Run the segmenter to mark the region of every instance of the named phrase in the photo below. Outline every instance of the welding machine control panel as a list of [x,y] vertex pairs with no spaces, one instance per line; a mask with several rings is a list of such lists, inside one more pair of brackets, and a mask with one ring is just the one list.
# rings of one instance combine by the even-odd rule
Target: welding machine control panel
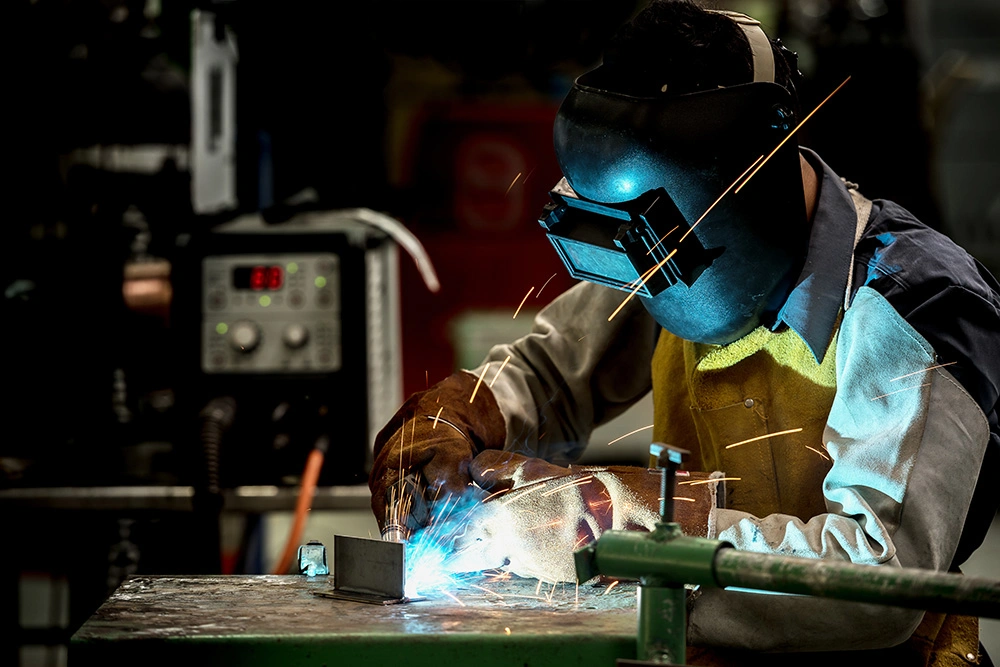
[[256,254],[209,256],[203,259],[201,368],[207,374],[238,373],[324,373],[340,370],[342,363],[341,330],[340,269],[339,256],[329,253],[296,253],[292,254]]

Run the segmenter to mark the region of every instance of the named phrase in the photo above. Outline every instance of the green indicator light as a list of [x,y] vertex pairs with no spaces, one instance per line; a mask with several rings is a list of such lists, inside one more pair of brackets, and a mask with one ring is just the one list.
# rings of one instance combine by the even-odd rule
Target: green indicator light
[[269,306],[271,302],[271,297],[267,295],[263,295],[259,297],[259,302],[260,306],[265,307]]
[[228,331],[228,326],[225,322],[221,322],[216,325],[215,329],[217,333],[221,335],[225,335]]
[[326,277],[321,276],[317,276],[314,281],[316,286],[319,288],[325,287],[327,283]]
[[292,274],[297,273],[298,269],[298,266],[296,262],[289,262],[286,266],[287,273]]

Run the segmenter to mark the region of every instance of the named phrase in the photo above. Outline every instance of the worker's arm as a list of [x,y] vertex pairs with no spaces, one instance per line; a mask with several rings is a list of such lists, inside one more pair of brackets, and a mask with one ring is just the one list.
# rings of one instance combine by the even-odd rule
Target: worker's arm
[[489,362],[484,382],[489,382],[506,424],[506,449],[564,464],[575,461],[582,453],[593,429],[619,415],[648,393],[651,387],[650,363],[660,329],[637,298],[633,298],[609,321],[610,317],[628,297],[628,293],[582,281],[555,299],[537,315],[530,334],[512,343],[494,346],[483,364],[472,372],[478,376]]
[[[874,289],[862,287],[844,317],[837,341],[837,392],[824,436],[833,463],[823,487],[828,512],[805,521],[796,517],[776,514],[761,518],[733,510],[714,510],[715,536],[745,550],[803,557],[830,558],[861,563],[948,570],[955,555],[990,434],[987,419],[979,406],[945,368],[941,368],[932,348]],[[726,592],[707,588],[692,609],[689,640],[696,644],[767,650],[838,650],[886,647],[906,640],[923,617],[920,611],[795,597]],[[923,369],[899,383],[892,380]]]
[[[499,567],[521,577],[535,578],[548,583],[577,581],[573,552],[599,538],[607,530],[652,530],[660,519],[659,511],[662,471],[633,466],[557,466],[539,459],[511,452],[487,451],[477,456],[469,467],[473,481],[489,493],[488,499],[470,513],[466,527],[454,543],[455,550],[447,562],[454,572],[473,572]],[[686,534],[704,537],[709,533],[708,516],[718,500],[717,486],[706,473],[681,472],[679,477],[686,482],[679,492],[674,517]]]
[[[389,501],[404,492],[403,478],[417,473],[429,500],[463,492],[471,480],[468,467],[474,456],[488,449],[508,449],[562,464],[576,460],[586,446],[592,429],[625,411],[650,390],[650,361],[659,329],[637,299],[632,299],[609,323],[608,319],[629,294],[583,282],[553,300],[536,318],[531,333],[515,342],[494,347],[479,368],[459,371],[426,390],[412,394],[374,439],[374,465],[369,478],[373,511],[382,528],[386,522]],[[409,515],[411,529],[425,522],[427,517]]]

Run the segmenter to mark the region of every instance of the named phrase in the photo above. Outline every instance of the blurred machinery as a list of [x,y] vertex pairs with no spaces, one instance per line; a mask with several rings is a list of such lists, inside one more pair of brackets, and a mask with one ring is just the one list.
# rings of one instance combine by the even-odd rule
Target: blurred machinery
[[184,415],[198,414],[215,399],[230,396],[234,413],[226,441],[232,443],[221,458],[210,453],[207,465],[221,464],[218,481],[223,486],[263,484],[295,484],[310,450],[320,438],[328,438],[330,463],[323,468],[320,485],[364,483],[373,435],[402,401],[398,267],[398,246],[413,252],[430,290],[437,290],[436,278],[419,242],[395,220],[366,208],[337,211],[302,211],[281,222],[267,222],[260,213],[242,216],[189,239],[177,256],[173,322],[182,338],[179,349],[183,369],[177,396]]

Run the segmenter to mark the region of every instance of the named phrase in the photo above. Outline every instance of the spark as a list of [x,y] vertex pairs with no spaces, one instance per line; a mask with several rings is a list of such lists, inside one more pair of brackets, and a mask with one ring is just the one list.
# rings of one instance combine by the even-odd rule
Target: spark
[[534,172],[536,168],[532,168],[528,173],[523,182],[522,185],[526,185],[526,184],[528,180]]
[[615,439],[609,442],[608,445],[609,446],[629,436],[644,430],[650,429],[655,426],[651,423],[650,425],[638,428]]
[[469,401],[470,405],[474,400],[476,395],[484,377],[488,369],[492,362],[486,364],[475,386]]
[[504,630],[506,635],[511,635],[511,631],[509,627],[505,627]]
[[679,228],[679,225],[677,225],[669,231],[662,237],[648,250],[646,254],[647,256],[671,234]]
[[763,435],[731,444],[726,446],[725,449],[729,449],[738,446],[761,440],[778,436],[799,432],[803,430],[802,428],[796,428]]
[[[851,77],[849,76],[832,92],[783,139],[767,157],[762,160],[758,158],[747,170],[753,169],[752,173],[736,188],[735,193],[739,192],[759,170],[781,147],[788,139],[792,137],[805,122],[838,91],[844,86]],[[731,189],[737,183],[744,177],[742,173],[699,218],[685,233],[678,242],[679,245]],[[624,306],[627,302],[631,300],[648,278],[648,277],[642,279],[636,287],[608,319],[609,322]],[[670,254],[655,266],[653,270],[648,271],[647,275],[652,275],[653,271],[657,270],[670,260],[677,251],[676,247]]]
[[517,594],[508,594],[507,597],[522,598],[546,601],[544,597]]
[[[651,276],[669,261],[678,250],[678,248],[674,248],[666,257],[640,276],[637,283],[628,296],[609,317],[607,321],[611,321],[617,314],[634,296],[648,280]],[[763,156],[760,156],[736,179],[729,185],[726,189],[701,215],[680,238],[678,245],[683,242],[694,229],[735,185],[743,178],[743,176],[759,162]],[[654,248],[675,230],[671,230],[658,241]]]
[[690,502],[695,502],[697,501],[693,498],[685,497],[673,496],[672,499],[675,500],[680,500]]
[[801,121],[795,127],[772,151],[735,191],[737,194],[757,172],[781,147],[786,142],[801,128],[803,124],[807,121],[837,92],[850,80],[851,76],[849,76],[821,102]]
[[495,492],[484,498],[482,502],[484,503],[488,501],[497,496],[502,495],[509,492],[511,489],[502,489],[502,490]]
[[458,597],[447,591],[442,589],[440,592],[444,593],[445,595],[459,603],[462,606],[466,606],[464,602],[461,601]]
[[706,210],[686,232],[682,236],[678,243],[682,242],[693,230],[714,208],[746,174],[765,156],[761,155],[743,172],[726,189]]
[[444,406],[441,406],[438,411],[434,419],[433,426],[432,424],[432,429],[436,429],[436,427]]
[[545,524],[540,525],[526,529],[526,530],[531,531],[538,529],[555,526],[560,525],[564,522],[561,519]]
[[490,383],[488,387],[492,387],[495,382],[511,359],[511,355],[508,355],[502,363],[500,367]]
[[702,480],[695,480],[679,482],[678,485],[695,485],[712,483],[726,481],[739,481],[742,479],[739,477],[723,477],[719,478]]
[[892,383],[900,379],[914,375],[927,372],[934,369],[941,368],[952,365],[958,362],[955,361],[950,362],[933,366],[920,370],[909,373],[890,380]]
[[805,447],[815,452],[828,461],[831,459],[825,454],[821,451],[810,446],[806,445]]
[[552,588],[548,594],[547,594],[546,598],[549,603],[551,603],[556,588],[557,582],[553,582],[552,587]]
[[534,289],[533,285],[522,300],[520,304],[511,319],[515,319],[519,312],[530,295]]
[[505,197],[507,195],[521,176],[521,172],[518,172],[518,173],[514,178],[510,185],[508,187],[505,193]]
[[537,583],[536,587],[535,596],[539,595],[542,583],[541,579],[539,579]]
[[606,590],[605,589],[604,595],[607,595],[612,590],[620,583],[617,579],[610,584]]
[[898,390],[886,393],[875,397],[869,400],[874,401],[887,396],[909,390],[918,388],[927,387],[931,385],[931,383],[924,383],[924,384],[908,387]]
[[529,494],[539,490],[545,486],[541,484],[538,484],[516,496],[505,501],[502,505],[505,506],[516,500],[519,500],[525,496]]
[[425,369],[425,383],[427,388],[429,388],[429,371]]
[[634,296],[645,283],[652,274],[666,264],[678,250],[675,248],[662,260],[656,264],[653,268],[649,270],[641,277],[639,282],[626,298],[609,317],[607,321],[611,321],[617,314]]
[[489,472],[491,472],[495,471],[495,468],[490,468],[485,470],[480,474],[484,475]]
[[575,599],[575,605],[579,606],[579,582],[576,582]]
[[590,483],[593,481],[593,475],[589,475],[587,476],[564,484],[542,494],[543,498],[565,489]]
[[503,600],[504,596],[496,592],[481,586],[476,585],[472,585],[473,588],[476,588],[485,592],[496,596]]
[[583,339],[587,337],[587,334],[584,334],[586,335],[580,337],[577,342],[579,342],[583,340]]
[[540,288],[538,293],[537,293],[535,299],[539,298],[542,292],[547,285],[552,279],[556,277],[557,273],[554,273],[550,278],[546,280],[542,287]]
[[577,542],[573,545],[573,550],[575,550],[581,546],[583,542],[587,539],[587,535],[582,536],[584,537],[579,538]]
[[657,196],[656,198],[650,205],[642,214],[642,216],[645,216],[659,200],[661,196]]

